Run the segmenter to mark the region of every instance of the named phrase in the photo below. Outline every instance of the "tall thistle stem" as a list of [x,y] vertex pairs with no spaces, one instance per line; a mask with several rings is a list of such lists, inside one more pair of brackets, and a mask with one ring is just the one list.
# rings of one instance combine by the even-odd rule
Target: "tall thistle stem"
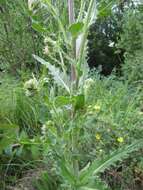
[[[74,5],[74,0],[68,0],[68,9],[69,19],[69,23],[70,25],[74,23],[75,22],[75,18]],[[75,65],[71,64],[71,80],[72,84],[73,82],[77,82],[76,81],[77,76],[76,78],[76,72]],[[77,58],[76,57],[76,40],[74,39],[72,39],[72,49],[73,59]]]
[[[75,21],[74,4],[74,0],[68,0],[68,7],[69,19],[69,23],[70,25],[74,23]],[[74,64],[71,64],[71,85],[73,88],[73,90],[77,81],[76,69]],[[72,135],[72,150],[75,155],[77,152],[77,133],[76,135],[73,128]],[[73,161],[73,166],[75,175],[78,176],[79,171],[79,167],[78,160],[74,158]],[[76,39],[73,38],[72,41],[72,55],[74,60],[76,60]],[[74,109],[71,114],[71,118],[73,122],[74,120],[75,115],[74,111]],[[76,190],[76,188],[74,189]]]

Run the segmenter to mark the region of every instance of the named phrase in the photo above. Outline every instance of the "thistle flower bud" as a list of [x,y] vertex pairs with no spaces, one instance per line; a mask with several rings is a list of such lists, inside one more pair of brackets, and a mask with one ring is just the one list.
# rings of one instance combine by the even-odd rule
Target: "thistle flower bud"
[[89,78],[90,79],[85,80],[84,89],[86,89],[92,87],[95,83],[93,79]]
[[32,79],[31,79],[25,82],[24,87],[24,89],[29,90],[37,90],[38,88],[38,81],[34,78]]
[[30,11],[32,11],[34,7],[38,2],[38,0],[28,0],[28,7]]
[[46,45],[43,50],[43,53],[46,55],[50,54],[49,53],[49,47]]

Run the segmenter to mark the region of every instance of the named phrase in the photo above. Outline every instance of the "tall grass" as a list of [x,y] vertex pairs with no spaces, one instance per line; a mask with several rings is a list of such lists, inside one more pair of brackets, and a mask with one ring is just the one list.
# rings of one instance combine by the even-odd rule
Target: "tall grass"
[[40,124],[40,111],[41,113],[39,97],[38,96],[34,97],[27,97],[25,94],[22,83],[20,81],[16,80],[13,78],[7,77],[9,78],[5,78],[1,81],[2,83],[0,87],[0,123],[3,124],[7,123],[10,124],[15,124],[19,126],[21,130],[22,129],[28,131],[33,132],[38,129],[38,127]]

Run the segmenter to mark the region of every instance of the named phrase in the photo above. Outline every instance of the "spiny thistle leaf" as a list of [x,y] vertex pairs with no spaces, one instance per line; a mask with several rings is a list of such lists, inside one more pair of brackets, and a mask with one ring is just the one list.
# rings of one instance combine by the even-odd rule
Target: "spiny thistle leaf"
[[100,177],[95,176],[94,175],[86,186],[80,187],[80,190],[111,190],[105,182],[100,179]]
[[100,189],[87,187],[83,187],[79,189],[82,190],[98,190]]
[[48,68],[56,83],[67,90],[67,91],[70,95],[70,89],[67,83],[68,83],[68,77],[63,74],[60,70],[60,69],[56,67],[53,65],[52,65],[48,62],[47,62],[43,59],[36,55],[33,55],[34,58],[39,62],[44,65]]
[[86,184],[88,183],[90,178],[95,175],[99,173],[103,172],[111,166],[113,166],[117,161],[121,161],[129,156],[130,153],[139,149],[143,147],[143,139],[139,140],[130,145],[127,146],[114,152],[109,156],[107,156],[103,159],[102,160],[98,159],[94,161],[93,162],[86,170],[83,169],[80,173],[80,180],[81,184]]

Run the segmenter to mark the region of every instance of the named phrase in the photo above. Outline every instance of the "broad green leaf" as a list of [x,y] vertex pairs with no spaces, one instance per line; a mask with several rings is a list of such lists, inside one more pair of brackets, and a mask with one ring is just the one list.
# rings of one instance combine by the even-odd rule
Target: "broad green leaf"
[[69,32],[70,32],[73,38],[79,37],[78,36],[82,31],[84,24],[82,22],[78,22],[73,24],[69,27]]
[[66,105],[73,105],[75,108],[75,110],[82,109],[84,107],[85,101],[84,95],[80,94],[81,95],[70,96],[72,97],[68,96],[62,96],[56,97],[54,103],[55,101],[55,106],[58,107]]
[[71,104],[72,101],[70,96],[59,96],[57,97],[56,97],[54,102],[56,107],[60,107],[66,105]]
[[74,96],[75,100],[75,108],[76,110],[81,109],[84,107],[85,103],[85,99],[84,95],[80,94],[82,95],[78,95]]

